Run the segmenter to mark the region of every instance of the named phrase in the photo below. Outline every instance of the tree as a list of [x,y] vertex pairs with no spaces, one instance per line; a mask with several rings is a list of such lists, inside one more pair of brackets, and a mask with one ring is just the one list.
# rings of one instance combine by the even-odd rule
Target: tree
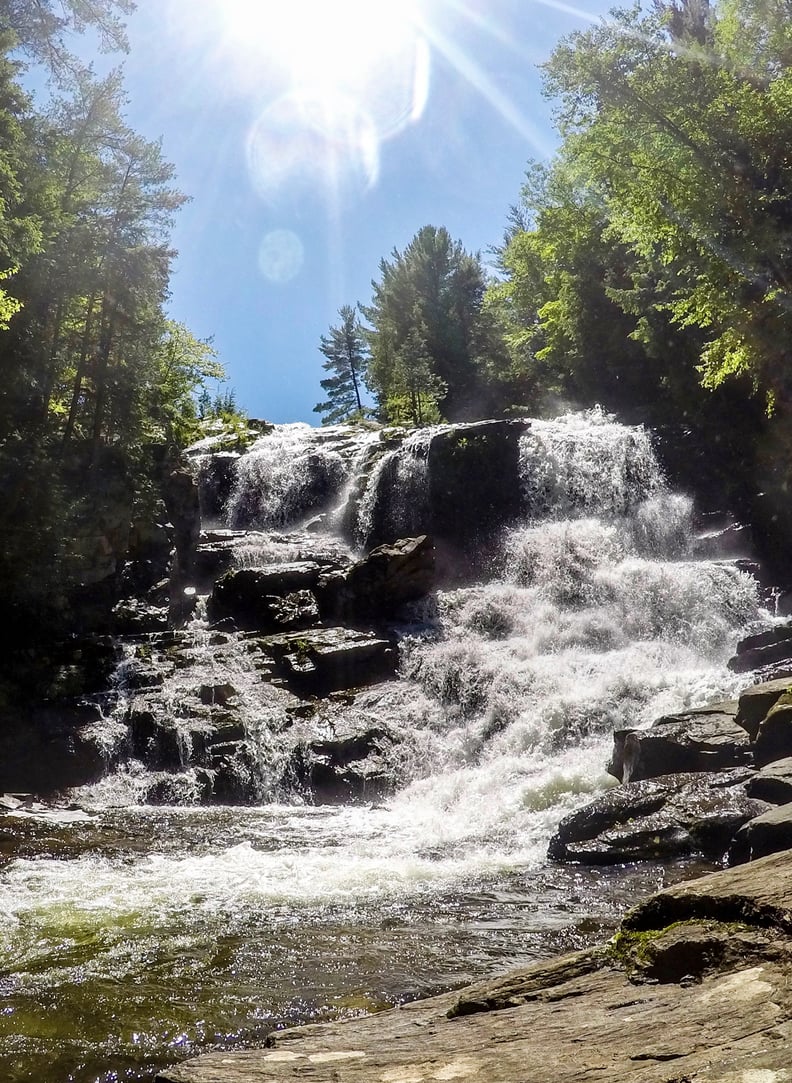
[[547,67],[548,90],[560,98],[558,118],[564,141],[562,155],[577,171],[580,181],[602,197],[610,233],[650,268],[668,268],[671,290],[657,301],[677,327],[697,328],[705,339],[699,360],[701,380],[712,388],[733,377],[748,376],[773,406],[792,409],[792,176],[792,163],[786,150],[792,140],[792,28],[786,0],[725,0],[712,7],[704,0],[659,3],[648,15],[637,9],[616,13],[612,22],[572,36],[558,47]]
[[69,50],[66,42],[70,36],[90,30],[97,36],[100,48],[106,52],[127,51],[128,45],[123,18],[135,10],[134,0],[34,0],[0,0],[0,32],[12,32],[17,49],[34,61],[44,65],[57,82],[82,69],[82,65]]
[[330,328],[329,335],[321,335],[319,350],[326,358],[322,368],[331,375],[321,381],[321,386],[328,396],[327,400],[316,405],[313,411],[323,415],[321,424],[332,424],[361,419],[366,415],[361,396],[363,374],[366,366],[367,348],[355,308],[347,305],[339,308],[340,324]]
[[437,404],[432,412],[453,419],[482,415],[483,365],[497,332],[483,304],[486,280],[479,256],[467,253],[460,242],[453,241],[446,229],[425,225],[401,253],[395,248],[390,260],[381,260],[379,281],[372,282],[372,302],[361,309],[370,326],[367,333],[371,354],[366,378],[377,400],[380,414],[387,420],[395,420],[394,405],[404,401],[405,389],[412,385],[410,414],[425,416],[425,408],[417,409],[418,402]]

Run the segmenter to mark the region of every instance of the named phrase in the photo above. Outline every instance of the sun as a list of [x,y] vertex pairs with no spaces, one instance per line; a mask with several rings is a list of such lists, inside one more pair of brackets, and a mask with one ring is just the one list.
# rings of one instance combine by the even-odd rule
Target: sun
[[421,34],[418,0],[212,0],[217,9],[220,32],[230,50],[239,58],[241,54],[255,55],[259,62],[272,64],[299,87],[314,86],[337,91],[363,87],[383,64],[387,66],[413,48]]

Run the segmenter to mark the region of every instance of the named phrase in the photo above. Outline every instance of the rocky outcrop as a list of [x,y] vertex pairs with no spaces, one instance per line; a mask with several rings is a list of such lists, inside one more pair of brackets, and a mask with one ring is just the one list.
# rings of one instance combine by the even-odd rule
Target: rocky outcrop
[[210,601],[209,614],[214,623],[229,617],[237,628],[268,632],[296,630],[310,627],[319,623],[319,612],[313,592],[324,569],[320,564],[309,561],[275,564],[257,568],[243,568],[229,571],[216,582]]
[[[519,514],[521,497],[519,455],[519,440],[526,427],[525,421],[483,421],[429,429],[425,444],[400,450],[399,445],[407,434],[400,433],[391,457],[377,473],[371,472],[373,490],[369,495],[370,513],[365,523],[357,522],[360,539],[366,548],[386,543],[406,532],[430,534],[449,557],[483,543]],[[411,480],[409,489],[405,491],[404,465]]]
[[646,730],[617,730],[609,771],[625,784],[564,819],[550,845],[551,858],[597,864],[626,860],[654,859],[690,853],[701,853],[739,863],[792,845],[792,678],[784,677],[760,682],[745,690],[738,699],[659,719]]
[[792,622],[784,622],[766,631],[748,636],[738,642],[734,656],[729,662],[729,668],[735,672],[740,673],[766,669],[770,667],[778,667],[783,663],[792,668]]
[[160,1073],[156,1083],[292,1083],[308,1077],[315,1083],[435,1083],[446,1080],[498,1083],[548,1079],[564,1083],[781,1083],[788,1079],[792,1041],[792,853],[785,853],[671,888],[656,895],[627,915],[616,938],[601,948],[535,964],[451,993],[353,1021],[302,1027],[272,1034],[266,1049],[211,1053]]
[[615,864],[638,860],[663,860],[699,853],[718,859],[724,855],[739,828],[753,818],[767,811],[766,803],[747,795],[746,785],[751,777],[751,771],[737,770],[673,775],[626,784],[609,791],[590,804],[562,820],[549,846],[549,856],[555,860],[583,862],[589,864]]
[[427,535],[414,538],[406,538],[376,548],[348,569],[324,574],[318,582],[317,594],[322,611],[327,617],[355,622],[387,619],[395,617],[406,603],[418,600],[428,594],[434,585],[435,563],[434,545]]
[[738,701],[729,701],[658,719],[646,730],[619,730],[614,733],[614,752],[608,771],[622,782],[635,782],[664,775],[686,772],[718,771],[743,766],[753,761],[747,733],[735,720],[738,708]]
[[398,660],[397,650],[393,641],[370,632],[363,632],[341,627],[334,627],[260,638],[259,642],[263,652],[274,660],[276,674],[289,689],[301,696],[323,696],[335,691],[360,687],[390,678],[395,674]]

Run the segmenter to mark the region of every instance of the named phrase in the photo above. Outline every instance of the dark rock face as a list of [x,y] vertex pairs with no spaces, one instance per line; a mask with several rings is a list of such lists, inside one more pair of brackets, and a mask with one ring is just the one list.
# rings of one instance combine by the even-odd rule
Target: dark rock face
[[313,562],[306,561],[229,571],[216,582],[210,603],[210,614],[214,622],[230,616],[236,627],[267,632],[284,631],[310,627],[318,622],[319,614],[313,592],[323,570],[322,566]]
[[347,803],[351,801],[369,801],[381,797],[391,786],[387,757],[396,742],[395,734],[381,725],[358,726],[351,722],[326,737],[315,737],[300,747],[293,769],[297,780],[311,795],[315,802],[323,804]]
[[792,664],[792,622],[786,622],[767,631],[749,636],[738,642],[735,655],[728,663],[730,670],[739,673],[748,672],[784,662]]
[[766,804],[747,795],[745,785],[751,776],[751,771],[737,769],[730,771],[675,775],[631,783],[610,791],[583,809],[564,818],[550,844],[549,855],[556,860],[579,861],[591,864],[612,864],[635,860],[662,859],[697,853],[719,858],[724,854],[738,829],[749,820],[767,810]]
[[344,628],[326,628],[262,638],[260,642],[264,651],[274,659],[278,676],[293,691],[302,696],[322,696],[338,690],[360,687],[390,678],[396,673],[397,652],[391,640],[366,632],[359,632]]
[[106,771],[106,764],[99,749],[86,736],[86,728],[100,720],[98,709],[91,704],[72,703],[33,709],[21,720],[17,714],[12,720],[4,720],[0,737],[0,790],[49,794],[96,781]]
[[752,762],[748,734],[735,721],[738,705],[736,700],[659,719],[647,730],[619,730],[614,735],[614,754],[608,771],[625,784],[676,773],[715,771],[743,766]]
[[406,494],[402,491],[405,483],[395,456],[380,470],[370,523],[361,540],[366,548],[378,546],[406,533],[429,533],[442,548],[452,550],[469,548],[471,543],[484,541],[520,513],[519,439],[527,423],[520,421],[485,421],[447,427],[431,435],[425,447],[413,449],[416,464],[414,472],[421,476],[421,483]]
[[234,485],[236,474],[236,465],[240,456],[239,452],[229,451],[219,451],[197,457],[197,471],[201,517],[206,524],[222,518]]
[[379,546],[345,572],[336,572],[324,575],[319,582],[317,592],[322,610],[328,617],[350,621],[384,619],[395,616],[404,604],[424,597],[432,588],[434,582],[435,564],[433,543],[425,534],[416,538],[402,539],[392,544]]
[[436,435],[431,441],[428,454],[429,500],[431,511],[430,533],[448,539],[465,541],[487,536],[490,532],[517,517],[520,511],[519,440],[525,428],[524,422],[490,421],[463,426]]

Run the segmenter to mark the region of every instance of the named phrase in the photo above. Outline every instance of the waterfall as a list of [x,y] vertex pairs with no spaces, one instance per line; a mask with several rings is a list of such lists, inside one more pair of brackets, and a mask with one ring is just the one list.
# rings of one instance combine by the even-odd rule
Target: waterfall
[[410,435],[396,448],[384,454],[374,468],[361,496],[354,538],[360,545],[370,538],[407,536],[425,531],[429,500],[428,481],[428,454],[432,437],[441,427],[421,430]]
[[[151,772],[134,756],[101,783],[73,794],[96,818],[72,829],[27,824],[0,884],[0,955],[5,991],[18,1018],[0,1018],[0,1065],[22,1064],[31,1078],[41,1078],[42,1034],[54,1034],[48,1056],[61,1067],[51,1078],[107,1079],[124,1064],[161,1064],[225,1041],[261,1041],[272,1027],[359,1013],[607,936],[617,913],[655,885],[658,870],[548,867],[547,842],[561,817],[615,782],[605,774],[613,728],[645,726],[656,717],[735,693],[752,680],[724,665],[737,638],[760,615],[756,583],[732,562],[695,559],[690,501],[668,490],[646,434],[595,412],[520,425],[513,461],[518,510],[478,524],[492,536],[490,574],[440,591],[400,632],[399,679],[306,701],[269,679],[252,635],[206,626],[200,615],[180,639],[154,636],[135,645],[142,676],[127,657],[107,756],[116,755],[124,718],[137,711],[138,741],[160,741],[168,767]],[[407,534],[424,525],[437,493],[460,503],[458,519],[482,514],[466,504],[465,478],[479,448],[479,429],[443,426],[408,435],[280,426],[238,460],[228,522],[280,528],[280,532],[237,538],[236,563],[253,567],[310,557],[312,549],[352,559],[339,537],[286,531],[317,512],[326,512],[325,527],[354,523],[355,516],[331,514],[356,499],[359,539],[385,529]],[[391,792],[373,803],[316,807],[290,767],[312,725],[334,736],[365,727],[384,734]],[[242,715],[248,752],[238,768],[251,772],[258,808],[189,807],[207,788],[207,769],[194,766],[198,746],[223,723],[224,698]],[[228,742],[208,752],[218,786],[227,777]],[[436,472],[460,464],[453,491]],[[133,802],[155,798],[172,806],[158,809]],[[86,1003],[91,1003],[92,1033],[84,1034]],[[487,474],[480,473],[477,500],[486,489]],[[64,1033],[51,1032],[56,1013]]]
[[377,438],[364,429],[357,430],[341,426],[314,429],[303,423],[274,426],[272,431],[258,439],[236,464],[236,476],[226,511],[229,524],[236,527],[281,528],[297,523],[337,502],[347,481],[354,476],[354,465],[367,443]]

